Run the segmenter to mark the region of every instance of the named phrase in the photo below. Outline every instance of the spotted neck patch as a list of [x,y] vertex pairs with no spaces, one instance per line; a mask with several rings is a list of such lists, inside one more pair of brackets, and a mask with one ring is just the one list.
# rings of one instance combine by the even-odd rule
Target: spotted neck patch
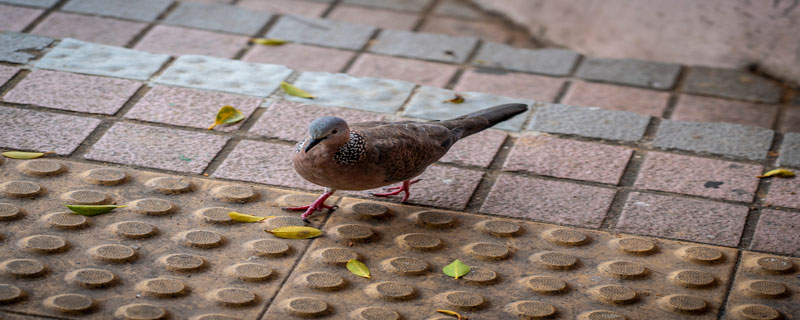
[[341,165],[350,165],[358,161],[366,151],[366,141],[363,136],[354,131],[350,131],[349,139],[347,143],[340,147],[334,155],[334,160]]

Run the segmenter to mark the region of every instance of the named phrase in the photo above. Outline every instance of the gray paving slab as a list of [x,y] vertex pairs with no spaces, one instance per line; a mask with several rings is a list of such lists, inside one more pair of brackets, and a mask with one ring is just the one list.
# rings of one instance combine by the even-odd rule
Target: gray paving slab
[[776,103],[780,101],[782,92],[780,87],[774,83],[762,77],[740,70],[727,69],[703,67],[694,67],[689,69],[683,91],[685,92],[716,96],[727,98],[746,100],[768,103]]
[[398,56],[446,62],[461,63],[465,62],[468,56],[478,42],[478,39],[473,37],[460,37],[436,34],[424,33],[417,33],[408,31],[394,30],[383,30],[377,39],[376,43],[369,48],[369,52]]
[[406,0],[402,1],[392,0],[344,0],[343,3],[374,7],[394,10],[416,12],[421,12],[427,8],[433,0]]
[[70,155],[81,143],[100,123],[99,119],[19,109],[0,107],[0,133],[0,148],[19,150],[30,150],[42,152],[54,152],[60,155]]
[[27,6],[40,7],[45,8],[49,8],[55,5],[60,0],[0,0],[0,3],[15,4]]
[[641,87],[660,89],[668,89],[673,87],[675,83],[681,67],[675,64],[663,63],[630,59],[615,59],[586,57],[582,62],[577,71],[576,75],[581,78],[592,80],[623,84]]
[[249,35],[254,35],[268,22],[272,15],[268,13],[260,11],[254,11],[230,5],[222,4],[211,4],[188,2],[181,2],[179,6],[175,9],[164,19],[164,23],[201,29]]
[[279,65],[250,63],[227,59],[195,55],[184,55],[175,60],[155,81],[157,83],[211,90],[262,97],[266,97],[279,87],[281,81],[287,78],[293,71],[289,68]]
[[292,101],[317,104],[318,105],[342,107],[377,112],[388,113],[397,111],[405,101],[415,86],[415,84],[403,81],[363,77],[355,77],[338,73],[312,72],[303,72],[293,84],[297,87],[302,89],[313,95],[315,99],[309,99],[286,95],[285,99]]
[[651,117],[631,112],[619,111],[590,107],[580,107],[560,104],[540,103],[529,125],[528,130],[552,133],[569,134],[602,139],[628,141],[637,141],[642,138]]
[[550,75],[561,76],[569,74],[577,61],[579,54],[572,51],[560,49],[530,49],[516,48],[503,44],[488,42],[482,45],[478,53],[471,63],[479,66]]
[[784,133],[783,139],[780,150],[779,156],[777,160],[777,164],[781,166],[785,166],[800,167],[800,133],[793,132],[791,133]]
[[339,21],[290,15],[286,15],[281,17],[275,25],[271,27],[265,37],[277,38],[301,43],[355,50],[361,49],[364,46],[376,29],[375,27],[350,23]]
[[[534,100],[522,99],[492,95],[475,92],[458,92],[458,94],[464,98],[464,102],[459,104],[451,103],[446,101],[455,98],[456,91],[425,86],[418,89],[408,103],[403,114],[405,116],[433,120],[444,120],[453,118],[493,106],[508,103],[522,103],[529,106],[533,104]],[[519,132],[530,110],[494,126],[494,128]]]
[[29,51],[39,51],[45,49],[54,40],[50,38],[41,36],[22,33],[10,32],[2,32],[0,35],[0,61],[23,64],[27,63],[32,59],[37,56]]
[[65,38],[34,65],[38,68],[89,74],[141,80],[147,80],[170,58],[166,54],[155,54],[119,47],[97,44]]
[[173,0],[76,0],[70,0],[67,4],[63,6],[62,10],[67,11],[108,16],[143,21],[153,21],[163,12],[169,7]]
[[656,147],[708,153],[752,160],[765,160],[774,135],[773,130],[735,124],[723,123],[706,123],[671,120],[663,120],[658,129],[653,145]]
[[217,135],[144,125],[118,122],[113,125],[91,148],[84,157],[88,159],[160,169],[166,170],[199,174],[207,167],[210,162],[222,148],[229,138]]

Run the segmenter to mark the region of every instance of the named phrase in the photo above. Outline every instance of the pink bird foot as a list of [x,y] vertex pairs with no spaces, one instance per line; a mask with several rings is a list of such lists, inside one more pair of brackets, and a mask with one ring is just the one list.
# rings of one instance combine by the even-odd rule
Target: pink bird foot
[[301,217],[305,222],[309,222],[307,218],[316,211],[322,211],[323,209],[327,209],[331,212],[339,208],[336,206],[329,206],[324,204],[325,200],[329,197],[335,192],[332,191],[328,191],[324,193],[311,204],[306,206],[294,207],[283,208],[283,210],[292,211],[301,211],[305,210]]
[[405,193],[400,203],[405,203],[408,199],[410,195],[409,186],[416,183],[422,179],[410,180],[403,181],[401,186],[386,188],[386,190],[395,190],[395,191],[384,193],[371,193],[371,195],[379,197],[386,197],[400,194],[401,192]]

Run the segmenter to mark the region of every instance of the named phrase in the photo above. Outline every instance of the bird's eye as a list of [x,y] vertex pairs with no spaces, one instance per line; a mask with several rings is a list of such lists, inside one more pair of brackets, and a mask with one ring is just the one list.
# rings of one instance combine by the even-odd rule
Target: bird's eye
[[338,132],[335,128],[332,132],[332,134],[336,134]]

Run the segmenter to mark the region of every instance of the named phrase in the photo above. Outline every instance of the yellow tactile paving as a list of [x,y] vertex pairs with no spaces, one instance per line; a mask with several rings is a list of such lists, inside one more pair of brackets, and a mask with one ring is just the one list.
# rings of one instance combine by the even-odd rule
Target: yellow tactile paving
[[737,272],[727,303],[725,319],[752,320],[797,319],[800,315],[800,259],[753,252],[743,251],[741,264]]

